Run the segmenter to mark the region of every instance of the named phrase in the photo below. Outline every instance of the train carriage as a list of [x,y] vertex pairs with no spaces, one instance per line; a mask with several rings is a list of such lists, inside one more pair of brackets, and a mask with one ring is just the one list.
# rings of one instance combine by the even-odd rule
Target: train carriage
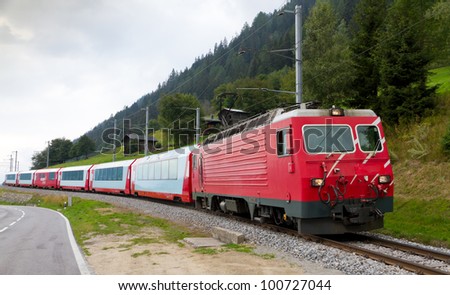
[[94,165],[90,171],[90,181],[89,190],[96,192],[101,192],[117,194],[124,194],[129,195],[131,192],[130,182],[131,174],[131,170],[133,163],[137,160],[125,160],[127,161],[122,161],[100,164]]
[[9,172],[5,174],[5,179],[4,184],[10,186],[17,186],[18,184],[18,176],[17,178],[18,173],[16,172]]
[[278,109],[256,118],[242,123],[222,132],[207,140],[193,160],[193,197],[197,206],[234,213],[249,214],[252,219],[269,219],[278,224],[295,224],[301,233],[330,234],[367,230],[383,227],[383,214],[393,210],[393,176],[380,119],[371,110],[338,110],[297,109],[289,111]]
[[79,166],[73,167],[61,168],[58,173],[58,186],[60,189],[71,190],[76,190],[89,191],[89,182],[90,170],[94,165],[87,165],[85,166]]
[[47,169],[43,169],[37,170],[35,174],[34,175],[34,186],[40,188],[57,189],[59,188],[58,183],[58,173],[61,168],[51,168]]
[[23,171],[18,173],[18,180],[17,185],[23,187],[33,187],[34,185],[34,175],[36,171],[37,170],[31,170],[29,171]]
[[192,151],[193,147],[185,147],[159,154],[152,155],[136,160],[132,167],[131,190],[131,195],[146,197],[169,200],[179,201],[187,203],[192,203],[190,176],[191,178],[191,165]]

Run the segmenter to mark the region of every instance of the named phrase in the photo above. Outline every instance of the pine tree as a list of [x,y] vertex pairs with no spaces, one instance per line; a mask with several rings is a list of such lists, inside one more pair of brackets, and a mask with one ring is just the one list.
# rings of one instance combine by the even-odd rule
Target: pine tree
[[401,120],[411,120],[422,116],[426,110],[433,107],[433,95],[436,88],[430,88],[426,85],[428,73],[427,67],[431,59],[427,52],[424,42],[425,36],[424,12],[430,4],[426,1],[416,0],[397,0],[390,10],[386,19],[384,30],[380,36],[377,53],[380,66],[380,89],[379,93],[381,106],[381,114],[386,121],[397,122]]
[[351,89],[350,84],[353,79],[353,69],[350,62],[349,38],[345,22],[343,20],[339,21],[337,14],[333,10],[332,5],[328,2],[318,2],[311,11],[311,13],[305,23],[305,37],[303,43],[304,86],[306,99],[320,101],[323,107],[330,107],[334,104],[344,105],[347,104]]
[[351,105],[356,108],[368,108],[378,110],[378,105],[377,101],[378,89],[380,81],[378,66],[374,54],[379,40],[378,38],[379,30],[382,25],[387,13],[387,0],[362,0],[357,6],[351,24],[352,40],[350,48],[352,60],[355,72],[355,79],[352,84],[352,88],[355,92],[355,97]]

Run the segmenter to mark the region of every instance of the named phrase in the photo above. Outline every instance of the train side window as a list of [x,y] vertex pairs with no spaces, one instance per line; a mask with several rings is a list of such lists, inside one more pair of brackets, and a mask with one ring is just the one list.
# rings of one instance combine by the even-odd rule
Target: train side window
[[279,156],[283,156],[290,155],[291,153],[291,130],[289,129],[283,129],[278,131],[277,132],[277,155]]

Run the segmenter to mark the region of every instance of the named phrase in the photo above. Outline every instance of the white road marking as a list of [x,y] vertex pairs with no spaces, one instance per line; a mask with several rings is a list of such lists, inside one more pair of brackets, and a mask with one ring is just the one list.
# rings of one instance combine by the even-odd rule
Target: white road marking
[[4,227],[4,228],[0,230],[0,234],[1,233],[5,231],[16,224],[23,219],[26,214],[25,213],[23,210],[12,207],[14,208],[11,208],[17,211],[20,211],[22,213],[21,217],[20,217],[15,221],[10,224],[8,225],[10,226]]
[[73,233],[69,220],[62,214],[60,212],[54,211],[55,212],[62,216],[66,223],[68,237],[75,257],[78,266],[80,271],[81,275],[90,275],[91,273],[81,252],[80,249],[77,244],[73,235]]

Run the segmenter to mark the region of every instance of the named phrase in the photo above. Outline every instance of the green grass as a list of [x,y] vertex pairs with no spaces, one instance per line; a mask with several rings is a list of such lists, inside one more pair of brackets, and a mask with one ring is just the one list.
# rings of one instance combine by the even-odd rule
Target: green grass
[[142,252],[134,253],[131,255],[133,258],[137,258],[141,256],[151,256],[151,252],[149,250],[145,250]]
[[428,200],[405,198],[401,198],[397,197],[394,202],[394,213],[386,214],[385,221],[385,228],[380,232],[390,235],[436,246],[441,246],[450,248],[450,203],[449,199],[443,198],[439,198]]
[[193,251],[195,253],[207,255],[216,255],[221,253],[225,253],[231,251],[242,253],[245,253],[257,256],[261,258],[267,260],[276,258],[274,254],[258,254],[254,253],[254,247],[250,246],[251,245],[240,244],[236,244],[230,243],[218,248],[198,248]]
[[431,86],[439,85],[439,87],[437,91],[439,93],[449,93],[450,91],[450,66],[446,67],[444,67],[436,69],[434,69],[430,71],[432,75],[430,75],[429,83],[427,83]]

